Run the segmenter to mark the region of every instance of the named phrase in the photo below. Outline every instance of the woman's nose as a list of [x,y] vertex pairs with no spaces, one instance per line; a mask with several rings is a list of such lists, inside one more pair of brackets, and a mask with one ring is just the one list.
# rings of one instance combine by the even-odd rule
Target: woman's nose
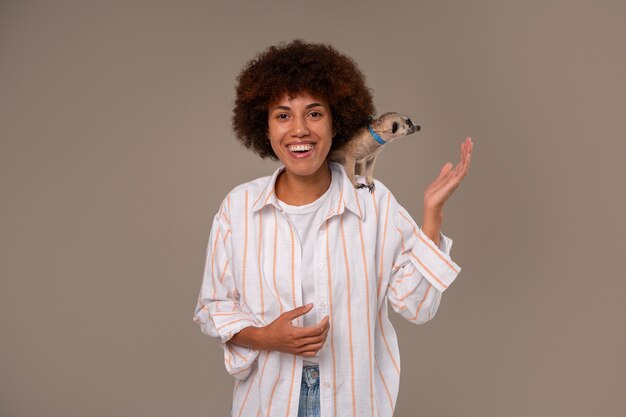
[[305,118],[298,118],[298,117],[294,119],[294,123],[292,131],[292,135],[298,137],[300,137],[305,136],[309,134],[309,132]]

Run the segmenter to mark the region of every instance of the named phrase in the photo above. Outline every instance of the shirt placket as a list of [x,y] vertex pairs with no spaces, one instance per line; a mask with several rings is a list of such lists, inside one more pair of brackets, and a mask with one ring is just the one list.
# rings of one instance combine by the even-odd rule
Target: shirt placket
[[[317,230],[314,253],[316,304],[316,313],[318,322],[325,316],[329,315],[328,284],[328,266],[327,251],[331,249],[326,247],[326,229],[325,229],[327,217],[322,224]],[[318,351],[320,375],[320,397],[321,415],[331,415],[332,409],[332,402],[331,383],[332,379],[330,366],[332,359],[328,356],[332,353],[328,350],[329,343],[328,337],[322,348]],[[330,244],[332,240],[329,236],[328,243]]]

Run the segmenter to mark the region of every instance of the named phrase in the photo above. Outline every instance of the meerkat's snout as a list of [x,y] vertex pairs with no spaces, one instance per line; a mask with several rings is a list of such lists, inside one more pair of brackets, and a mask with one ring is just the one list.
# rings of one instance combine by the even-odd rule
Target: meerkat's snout
[[414,133],[420,130],[422,128],[418,125],[415,125],[411,120],[410,118],[407,118],[406,121],[408,128],[409,134]]

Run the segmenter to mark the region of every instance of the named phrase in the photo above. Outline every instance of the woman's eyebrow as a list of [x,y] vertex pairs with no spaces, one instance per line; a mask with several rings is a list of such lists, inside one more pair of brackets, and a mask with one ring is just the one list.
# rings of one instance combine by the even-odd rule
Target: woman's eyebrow
[[[305,106],[305,109],[309,109],[313,107],[322,107],[324,106],[320,103],[314,102],[316,103],[312,103]],[[272,111],[279,109],[284,110],[291,110],[291,108],[287,106],[280,105],[273,108]]]

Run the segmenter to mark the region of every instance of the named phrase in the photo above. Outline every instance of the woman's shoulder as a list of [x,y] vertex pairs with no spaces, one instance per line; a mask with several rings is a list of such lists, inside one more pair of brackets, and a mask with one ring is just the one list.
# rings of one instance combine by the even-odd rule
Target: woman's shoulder
[[272,180],[273,175],[269,175],[261,177],[237,185],[228,192],[223,200],[222,205],[226,205],[229,207],[236,207],[240,210],[245,209],[246,205],[250,209],[254,203],[258,200],[260,196],[266,192]]
[[[371,191],[366,187],[355,188],[348,178],[344,168],[339,164],[333,163],[332,168],[341,175],[342,190],[342,197],[349,207],[354,207],[357,214],[364,214],[367,221],[381,218],[381,214],[384,216],[388,211],[389,206],[392,212],[396,211],[398,204],[390,189],[381,181],[374,179],[374,186]],[[357,183],[366,184],[365,177],[356,175],[356,179]],[[357,204],[352,205],[351,201],[355,201]]]

